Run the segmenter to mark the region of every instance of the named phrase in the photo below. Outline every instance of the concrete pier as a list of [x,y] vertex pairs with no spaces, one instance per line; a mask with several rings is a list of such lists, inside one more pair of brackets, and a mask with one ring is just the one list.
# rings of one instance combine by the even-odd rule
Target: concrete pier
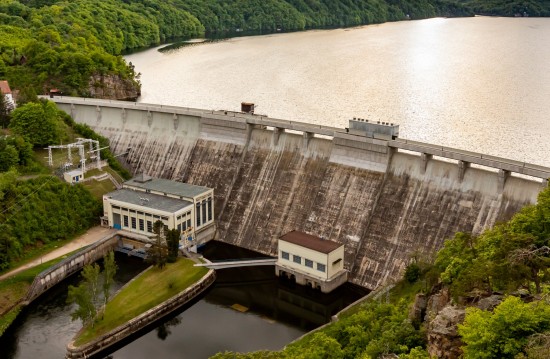
[[[550,168],[473,152],[398,138],[388,125],[388,134],[373,133],[368,129],[345,129],[308,124],[230,111],[214,111],[147,104],[62,97],[54,97],[54,101],[78,122],[87,124],[111,141],[111,150],[116,154],[130,153],[121,157],[136,173],[145,172],[151,175],[215,188],[215,202],[218,240],[274,256],[277,249],[277,238],[290,230],[298,230],[317,235],[346,245],[345,267],[350,269],[349,278],[354,283],[373,289],[384,283],[401,277],[413,254],[429,256],[458,231],[479,233],[484,229],[509,218],[524,205],[533,203],[550,176]],[[97,118],[97,106],[101,111],[101,119]]]

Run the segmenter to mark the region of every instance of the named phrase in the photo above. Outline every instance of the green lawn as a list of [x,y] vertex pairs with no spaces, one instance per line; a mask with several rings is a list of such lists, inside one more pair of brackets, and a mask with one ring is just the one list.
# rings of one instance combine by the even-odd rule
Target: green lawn
[[[32,268],[30,268],[4,280],[0,281],[0,312],[2,312],[13,304],[24,298],[35,277],[41,272],[57,263],[71,254],[68,254],[49,261]],[[0,337],[4,331],[11,323],[15,319],[21,308],[16,306],[15,308],[1,316],[0,317]]]
[[139,276],[114,297],[106,306],[103,318],[96,320],[94,327],[88,326],[79,334],[75,342],[76,345],[81,345],[110,331],[186,289],[201,279],[209,270],[203,267],[194,267],[194,262],[187,259],[180,258],[176,263],[168,264],[164,269],[152,268]]
[[100,200],[102,200],[104,194],[114,191],[116,189],[113,183],[108,179],[106,179],[101,181],[93,180],[81,183],[83,186],[87,188],[94,197]]

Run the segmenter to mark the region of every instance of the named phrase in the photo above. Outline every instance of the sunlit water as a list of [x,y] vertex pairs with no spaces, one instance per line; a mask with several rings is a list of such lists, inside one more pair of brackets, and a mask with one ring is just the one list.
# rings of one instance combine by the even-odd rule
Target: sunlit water
[[391,23],[347,29],[324,30],[231,39],[224,41],[191,46],[161,53],[154,49],[126,56],[142,74],[142,102],[211,109],[239,110],[241,101],[255,102],[258,112],[273,117],[341,127],[347,127],[348,118],[357,117],[399,123],[401,137],[550,166],[550,119],[550,18],[500,18],[476,17],[460,19],[436,19]]

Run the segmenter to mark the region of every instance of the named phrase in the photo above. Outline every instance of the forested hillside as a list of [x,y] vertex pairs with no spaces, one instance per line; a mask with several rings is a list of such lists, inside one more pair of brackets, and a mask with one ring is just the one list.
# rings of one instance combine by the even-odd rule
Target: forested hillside
[[351,26],[409,19],[419,19],[437,16],[470,16],[477,13],[510,16],[527,14],[531,16],[550,16],[550,1],[458,0],[85,0],[62,1],[56,0],[0,0],[0,77],[8,80],[13,88],[18,90],[21,101],[26,101],[55,87],[67,95],[127,99],[135,99],[140,93],[139,75],[119,56],[125,51],[155,45],[173,38],[186,38],[215,33],[219,36],[237,31],[255,31],[259,32],[292,31],[314,28]]

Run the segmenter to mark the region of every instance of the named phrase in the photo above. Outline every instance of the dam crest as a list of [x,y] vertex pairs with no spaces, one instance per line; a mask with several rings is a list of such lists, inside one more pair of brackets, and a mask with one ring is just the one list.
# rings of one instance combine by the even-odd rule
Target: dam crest
[[458,231],[477,233],[509,218],[524,205],[535,203],[538,194],[550,179],[550,168],[488,155],[402,139],[391,134],[369,132],[360,125],[344,129],[303,123],[238,112],[218,111],[115,101],[54,96],[53,101],[77,122],[86,124],[110,140],[111,151],[130,167],[134,173],[145,172],[150,175],[214,188],[218,240],[276,257],[278,237],[290,231],[299,230],[346,245],[345,266],[353,283],[372,289],[384,283],[399,279],[413,256],[429,256]]

